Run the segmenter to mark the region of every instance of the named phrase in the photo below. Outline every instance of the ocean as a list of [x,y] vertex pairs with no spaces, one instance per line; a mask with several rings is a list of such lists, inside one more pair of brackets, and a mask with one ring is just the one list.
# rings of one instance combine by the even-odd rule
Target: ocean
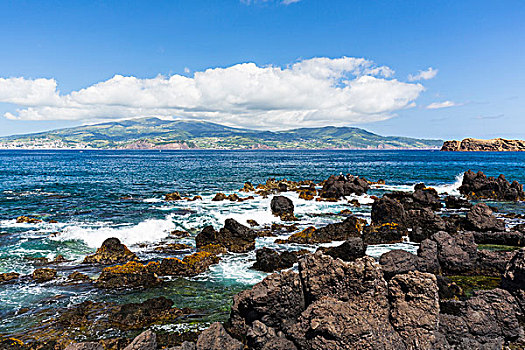
[[[87,300],[123,303],[137,302],[162,295],[173,300],[176,307],[189,307],[199,311],[195,316],[164,327],[183,329],[204,327],[213,321],[227,319],[232,296],[263,279],[267,274],[249,269],[255,260],[255,253],[228,254],[207,272],[194,278],[172,278],[161,286],[143,291],[103,291],[91,286],[72,286],[65,283],[67,274],[78,270],[95,278],[101,270],[79,264],[85,256],[94,252],[106,238],[117,237],[144,261],[154,260],[169,256],[153,249],[161,242],[179,242],[195,246],[194,237],[207,224],[219,229],[227,218],[233,218],[242,223],[254,218],[260,225],[280,222],[269,210],[270,198],[259,197],[243,202],[214,202],[210,200],[216,192],[237,193],[246,180],[256,184],[265,182],[267,178],[322,181],[333,174],[347,173],[362,176],[373,182],[383,178],[387,184],[373,188],[367,195],[356,197],[362,204],[372,203],[371,195],[381,196],[385,191],[413,189],[414,184],[422,182],[437,189],[441,193],[457,194],[463,172],[469,169],[496,176],[502,173],[509,179],[525,183],[525,153],[465,153],[430,151],[360,151],[356,150],[288,151],[158,151],[0,150],[0,273],[12,271],[28,275],[35,269],[33,258],[44,257],[51,259],[60,254],[70,261],[58,266],[59,279],[44,283],[35,283],[28,279],[0,286],[0,334],[13,334],[38,324],[42,319],[51,317],[56,310]],[[349,209],[365,219],[370,217],[370,206],[352,207],[346,200],[334,203],[301,200],[295,193],[287,192],[286,196],[294,201],[300,229],[312,225],[318,227],[344,219],[334,213]],[[272,241],[286,236],[257,238],[256,247],[315,250],[318,246],[278,245]],[[366,253],[375,257],[391,249],[417,250],[417,244],[407,242],[402,244],[370,246]],[[164,202],[164,194],[178,190],[183,196],[202,195],[203,201]],[[490,203],[504,210],[525,214],[524,203]],[[40,218],[45,221],[37,224],[16,223],[16,218],[22,215]],[[188,230],[192,236],[175,240],[168,235],[172,230]]]

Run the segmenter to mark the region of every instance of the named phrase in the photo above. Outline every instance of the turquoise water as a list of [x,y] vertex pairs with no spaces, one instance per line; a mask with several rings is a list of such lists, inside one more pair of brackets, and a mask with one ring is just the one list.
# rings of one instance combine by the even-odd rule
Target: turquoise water
[[[0,273],[13,271],[29,275],[35,268],[27,257],[46,257],[51,259],[60,253],[71,261],[58,267],[60,279],[43,284],[36,284],[25,278],[15,284],[4,284],[0,290],[0,333],[14,333],[39,320],[39,311],[70,305],[87,299],[123,302],[138,301],[161,295],[172,298],[178,307],[188,306],[202,311],[202,320],[206,322],[226,317],[232,295],[262,279],[266,275],[249,269],[255,254],[229,254],[208,272],[191,279],[175,279],[147,292],[101,292],[92,287],[65,286],[63,276],[77,270],[96,277],[100,270],[77,266],[85,255],[92,253],[107,237],[118,237],[144,260],[158,259],[165,256],[152,250],[159,242],[178,242],[194,244],[193,237],[177,240],[169,237],[169,232],[176,229],[186,229],[194,235],[204,226],[210,224],[219,228],[229,216],[242,222],[253,218],[262,225],[280,221],[268,211],[269,199],[258,198],[241,203],[212,202],[211,197],[217,192],[233,193],[242,187],[244,182],[260,183],[271,177],[295,180],[309,179],[320,181],[333,174],[346,173],[363,176],[371,180],[385,179],[388,185],[370,190],[369,195],[395,189],[410,189],[415,183],[424,182],[442,192],[456,193],[464,170],[481,170],[490,175],[505,174],[509,180],[525,181],[525,153],[451,153],[432,151],[119,151],[0,151]],[[301,227],[340,221],[340,216],[318,214],[336,213],[343,209],[353,209],[357,215],[368,218],[369,207],[351,208],[345,202],[331,203],[309,202],[298,199],[295,194],[287,194],[294,200]],[[187,196],[202,195],[204,201],[167,203],[162,200],[164,194],[175,191]],[[415,244],[369,247],[369,254],[376,256],[389,249],[400,248],[415,251]],[[15,218],[21,215],[33,216],[58,223],[17,224]],[[502,209],[525,213],[523,203],[497,203]],[[273,238],[260,238],[256,245],[274,247]],[[27,306],[31,311],[17,316],[16,311]],[[368,195],[357,199],[365,203],[371,201]]]

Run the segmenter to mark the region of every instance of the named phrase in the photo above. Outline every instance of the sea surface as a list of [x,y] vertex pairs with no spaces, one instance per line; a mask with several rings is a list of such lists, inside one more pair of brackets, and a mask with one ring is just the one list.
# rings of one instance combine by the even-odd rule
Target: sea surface
[[[51,259],[60,254],[70,261],[58,267],[59,279],[41,284],[24,279],[17,283],[0,285],[0,334],[14,334],[35,325],[54,310],[88,300],[124,303],[140,302],[152,297],[164,296],[173,299],[176,307],[189,307],[198,310],[198,316],[167,327],[178,329],[206,326],[210,321],[227,319],[232,295],[262,280],[267,275],[250,269],[255,259],[255,253],[225,255],[210,271],[193,278],[172,278],[160,287],[142,291],[100,291],[93,287],[66,285],[66,276],[73,271],[81,271],[95,278],[101,270],[90,267],[78,267],[85,255],[93,253],[107,237],[117,237],[144,260],[153,260],[168,256],[154,251],[157,244],[178,242],[194,245],[194,236],[207,224],[219,229],[227,218],[234,218],[242,223],[251,218],[263,225],[280,222],[269,210],[270,198],[259,197],[245,202],[211,202],[216,192],[237,193],[244,198],[247,194],[238,192],[245,182],[264,183],[268,178],[321,181],[333,174],[348,173],[365,177],[373,181],[384,179],[387,185],[374,187],[367,195],[356,197],[363,205],[359,208],[351,207],[346,200],[333,203],[300,200],[295,193],[286,193],[295,203],[300,229],[311,225],[320,226],[345,219],[335,214],[344,209],[350,209],[363,218],[369,218],[371,195],[379,195],[390,190],[411,190],[414,184],[421,182],[434,187],[441,193],[457,194],[463,172],[469,169],[496,176],[502,173],[509,179],[525,183],[525,153],[455,153],[432,151],[196,151],[94,151],[0,150],[0,273],[13,271],[26,275],[36,268],[31,258],[44,257]],[[367,253],[376,257],[391,249],[404,249],[415,252],[418,245],[408,242],[403,244],[370,246]],[[257,248],[267,246],[281,250],[306,248],[314,251],[317,246],[281,245],[274,244],[275,236],[257,239]],[[164,194],[174,191],[189,196],[202,195],[203,201],[164,202]],[[504,211],[525,213],[524,203],[492,203]],[[21,215],[37,217],[45,221],[39,224],[16,224],[16,218]],[[187,230],[193,236],[177,240],[169,235],[172,230]],[[176,256],[181,257],[192,252],[187,251]],[[54,219],[58,223],[46,223]]]

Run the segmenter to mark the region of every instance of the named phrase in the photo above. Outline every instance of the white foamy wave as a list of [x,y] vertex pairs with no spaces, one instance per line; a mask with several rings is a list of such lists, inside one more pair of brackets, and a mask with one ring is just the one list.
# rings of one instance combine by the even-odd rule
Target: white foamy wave
[[433,186],[440,194],[447,193],[451,195],[453,195],[460,196],[459,189],[460,186],[462,185],[464,173],[459,173],[461,174],[456,175],[454,184],[448,184]]
[[132,245],[144,242],[153,242],[158,241],[168,236],[169,232],[175,229],[175,225],[173,221],[173,217],[170,215],[163,220],[153,219],[146,220],[136,225],[120,227],[116,228],[112,226],[107,225],[99,227],[77,226],[67,226],[62,232],[51,239],[64,241],[73,240],[80,240],[90,247],[95,248],[99,248],[106,238],[116,237],[123,243],[127,245]]
[[200,277],[207,280],[227,282],[228,281],[252,285],[261,281],[267,274],[250,268],[255,261],[255,253],[253,251],[247,254],[228,254],[222,257],[220,263],[211,266],[209,271]]
[[143,202],[148,203],[156,203],[163,202],[163,200],[159,198],[147,198],[143,200]]

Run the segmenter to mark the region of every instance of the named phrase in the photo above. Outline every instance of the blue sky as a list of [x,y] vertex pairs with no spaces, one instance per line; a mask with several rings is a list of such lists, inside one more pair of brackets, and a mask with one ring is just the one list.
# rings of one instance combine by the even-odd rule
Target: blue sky
[[[332,124],[358,126],[381,134],[440,138],[491,137],[525,138],[525,1],[350,1],[302,0],[287,4],[277,1],[28,1],[0,1],[0,135],[40,131],[116,118],[169,115],[208,120],[237,126],[274,129]],[[429,79],[412,79],[421,71],[429,73],[429,68],[438,73]]]

